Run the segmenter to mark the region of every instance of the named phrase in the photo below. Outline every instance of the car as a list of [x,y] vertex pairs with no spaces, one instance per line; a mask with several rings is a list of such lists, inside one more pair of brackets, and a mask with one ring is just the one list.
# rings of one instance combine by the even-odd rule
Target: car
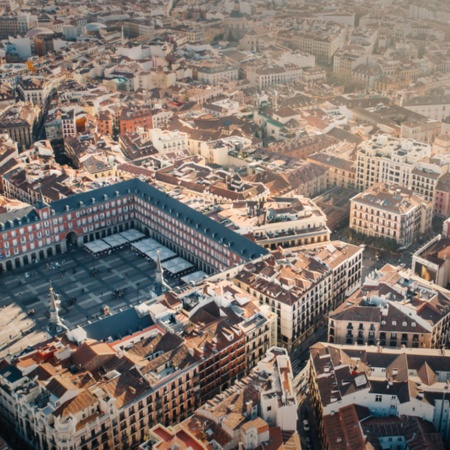
[[303,427],[306,433],[307,432],[311,429],[310,428],[308,419],[304,419],[303,422]]

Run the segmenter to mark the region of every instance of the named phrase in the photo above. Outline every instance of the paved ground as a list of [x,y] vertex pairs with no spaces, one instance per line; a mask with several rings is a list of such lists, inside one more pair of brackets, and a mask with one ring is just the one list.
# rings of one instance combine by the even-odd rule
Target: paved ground
[[[73,253],[68,253],[51,258],[50,260],[0,275],[0,357],[5,355],[9,351],[14,352],[43,340],[44,335],[42,331],[47,323],[47,312],[49,301],[49,281],[51,280],[55,292],[60,295],[61,303],[60,315],[68,327],[72,328],[100,314],[102,305],[107,305],[113,310],[129,306],[150,298],[150,292],[155,280],[155,264],[136,254],[129,247],[122,250],[118,250],[109,255],[95,259],[82,249],[78,249]],[[117,289],[126,289],[126,293],[120,297],[114,297],[113,292]],[[28,310],[34,310],[34,315],[28,315]],[[97,276],[92,276],[92,270],[97,271]],[[72,298],[76,298],[76,303],[70,304]],[[26,273],[31,274],[27,279]],[[172,285],[177,281],[171,281]]]

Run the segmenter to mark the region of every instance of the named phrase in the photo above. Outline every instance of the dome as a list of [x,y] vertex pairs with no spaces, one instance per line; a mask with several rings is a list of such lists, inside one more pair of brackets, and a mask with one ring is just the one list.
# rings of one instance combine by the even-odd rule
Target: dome
[[45,34],[49,35],[54,33],[55,32],[47,28],[41,27],[37,27],[27,32],[26,37],[32,38],[38,35]]

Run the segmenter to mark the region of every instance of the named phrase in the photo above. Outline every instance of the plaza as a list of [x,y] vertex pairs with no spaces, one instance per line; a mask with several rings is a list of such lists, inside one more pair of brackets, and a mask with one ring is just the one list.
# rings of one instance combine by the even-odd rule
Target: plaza
[[[0,275],[0,341],[0,357],[11,354],[42,341],[45,337],[44,329],[48,323],[49,291],[49,281],[60,298],[61,302],[59,314],[68,328],[72,329],[96,319],[103,314],[102,308],[107,305],[113,313],[150,299],[154,296],[152,289],[154,287],[156,264],[137,254],[129,245],[100,257],[95,258],[83,249],[79,248],[18,270]],[[169,279],[165,281],[172,286],[178,284],[178,278]]]

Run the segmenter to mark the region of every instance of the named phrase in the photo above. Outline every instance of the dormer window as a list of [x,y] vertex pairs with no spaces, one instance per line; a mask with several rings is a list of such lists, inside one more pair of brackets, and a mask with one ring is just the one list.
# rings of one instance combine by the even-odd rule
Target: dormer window
[[392,325],[395,326],[397,325],[397,322],[396,321],[392,321]]

